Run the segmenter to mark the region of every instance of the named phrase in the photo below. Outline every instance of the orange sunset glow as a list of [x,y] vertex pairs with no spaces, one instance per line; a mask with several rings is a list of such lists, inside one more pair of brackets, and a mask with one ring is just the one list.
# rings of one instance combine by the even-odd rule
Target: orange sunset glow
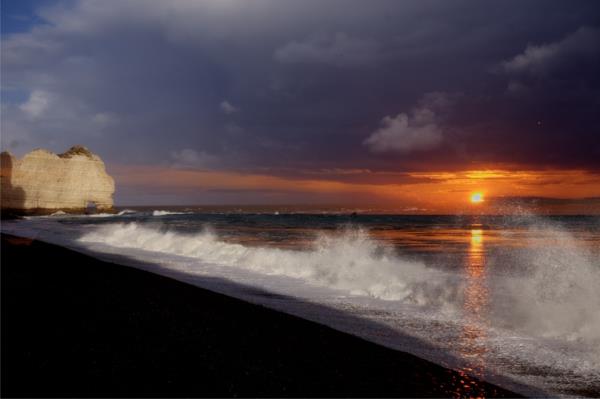
[[[234,171],[185,170],[164,167],[132,166],[118,165],[110,168],[118,184],[137,188],[156,195],[151,201],[160,201],[160,193],[165,190],[193,192],[203,196],[215,192],[232,194],[231,204],[239,202],[233,193],[260,193],[262,198],[273,204],[294,203],[294,198],[305,194],[312,203],[323,203],[352,204],[375,203],[383,207],[408,212],[418,211],[424,213],[472,212],[501,213],[510,211],[510,205],[522,199],[536,198],[536,210],[543,212],[573,213],[584,212],[600,213],[599,202],[595,199],[600,191],[600,176],[582,170],[513,171],[497,169],[450,172],[419,172],[396,174],[382,173],[366,170],[348,172],[336,171],[324,177],[317,173],[291,177],[260,173],[242,173]],[[546,205],[543,198],[555,199]]]

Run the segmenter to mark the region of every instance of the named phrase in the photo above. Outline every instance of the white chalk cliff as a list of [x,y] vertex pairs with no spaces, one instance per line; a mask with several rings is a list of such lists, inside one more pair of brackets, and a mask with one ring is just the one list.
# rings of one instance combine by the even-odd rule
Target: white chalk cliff
[[38,149],[26,154],[21,160],[6,152],[1,153],[1,208],[10,210],[38,212],[42,213],[59,210],[77,212],[85,210],[88,206],[93,205],[99,210],[109,210],[113,207],[114,179],[106,173],[104,162],[98,156],[81,146],[74,146],[66,152],[58,155],[46,150]]

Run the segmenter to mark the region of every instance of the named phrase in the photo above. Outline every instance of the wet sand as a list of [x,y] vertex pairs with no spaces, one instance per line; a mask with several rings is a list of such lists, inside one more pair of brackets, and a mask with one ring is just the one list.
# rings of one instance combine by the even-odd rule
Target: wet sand
[[467,389],[460,374],[409,354],[398,352],[318,324],[143,271],[101,261],[54,245],[2,234],[2,362],[1,366],[2,396],[85,396],[168,396],[240,396],[267,397],[280,396],[443,397],[475,395],[513,397],[517,395],[487,383],[477,382]]

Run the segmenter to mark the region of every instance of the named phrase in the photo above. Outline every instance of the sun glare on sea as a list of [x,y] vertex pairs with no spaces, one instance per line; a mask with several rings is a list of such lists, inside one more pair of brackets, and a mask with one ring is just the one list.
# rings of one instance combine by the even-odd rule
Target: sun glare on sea
[[482,203],[484,201],[484,197],[482,193],[478,192],[474,193],[472,193],[470,198],[470,202],[474,204]]

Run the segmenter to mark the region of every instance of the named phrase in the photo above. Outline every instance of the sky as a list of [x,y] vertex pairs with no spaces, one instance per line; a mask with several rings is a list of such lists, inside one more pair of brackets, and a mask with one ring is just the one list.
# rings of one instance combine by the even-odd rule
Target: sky
[[467,212],[474,207],[467,201],[472,192],[483,192],[488,204],[533,202],[568,203],[583,213],[600,207],[600,4],[593,1],[352,1],[206,0],[202,1],[88,0],[1,1],[1,148],[19,156],[39,146],[59,153],[78,143],[99,154],[116,180],[116,204],[375,204],[412,212]]

